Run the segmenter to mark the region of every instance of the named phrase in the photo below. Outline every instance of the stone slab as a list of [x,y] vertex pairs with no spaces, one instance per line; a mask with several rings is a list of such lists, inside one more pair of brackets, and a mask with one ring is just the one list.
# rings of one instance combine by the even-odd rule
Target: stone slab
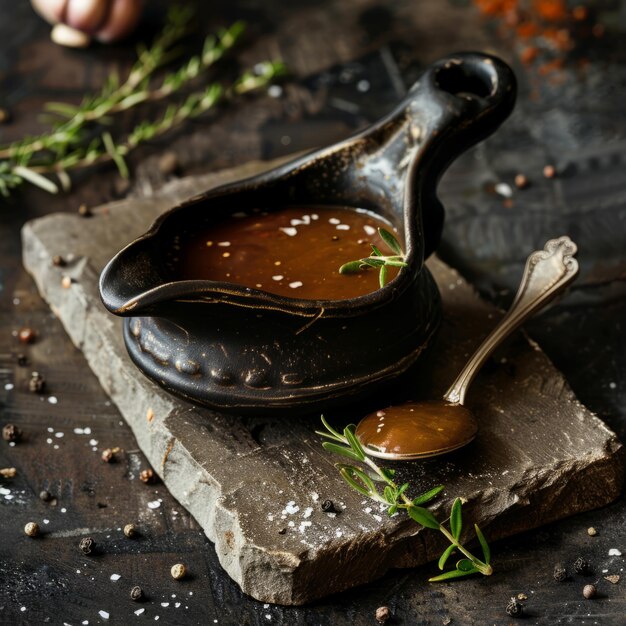
[[[97,291],[98,274],[111,255],[144,231],[159,214],[175,202],[217,184],[259,171],[268,165],[253,163],[238,169],[176,181],[163,188],[157,197],[129,199],[97,208],[91,218],[59,213],[27,223],[23,230],[23,261],[42,293],[133,430],[139,445],[174,496],[196,519],[215,546],[222,565],[244,592],[261,601],[292,605],[301,604],[374,579],[394,567],[412,567],[436,558],[443,548],[438,533],[422,529],[402,515],[390,518],[350,489],[342,481],[314,431],[319,425],[318,418],[238,418],[195,407],[167,394],[143,376],[129,360],[122,340],[121,321],[103,309]],[[566,382],[537,345],[518,333],[481,372],[468,396],[468,404],[479,416],[481,430],[475,443],[450,457],[397,465],[401,481],[409,481],[416,492],[442,482],[447,488],[432,510],[444,517],[456,495],[465,497],[467,519],[479,523],[491,541],[525,531],[564,517],[607,504],[619,495],[624,479],[625,451],[613,433],[600,420],[577,401]],[[457,273],[435,258],[428,262],[443,295],[444,325],[428,360],[415,380],[416,395],[439,397],[500,313],[481,299]],[[331,498],[342,512],[334,516],[322,512],[320,503]],[[55,267],[51,260],[58,253],[70,261],[66,267]],[[346,415],[331,415],[336,427],[346,423]],[[64,275],[73,278],[69,289],[61,286]]]

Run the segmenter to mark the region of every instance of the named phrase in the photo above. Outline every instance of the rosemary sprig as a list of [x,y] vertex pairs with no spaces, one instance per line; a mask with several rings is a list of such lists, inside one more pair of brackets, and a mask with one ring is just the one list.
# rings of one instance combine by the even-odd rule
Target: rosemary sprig
[[405,255],[400,244],[394,235],[384,228],[378,228],[378,232],[381,238],[394,254],[392,255],[384,255],[376,245],[371,244],[372,252],[370,256],[343,264],[339,269],[339,273],[344,274],[351,274],[359,272],[369,267],[375,268],[379,268],[379,282],[381,289],[386,284],[388,277],[388,267],[406,267]]
[[63,119],[54,123],[50,131],[35,137],[29,137],[0,149],[0,193],[6,196],[16,187],[27,181],[51,193],[58,193],[58,185],[44,174],[55,174],[64,190],[70,189],[71,181],[68,171],[113,160],[123,178],[129,175],[125,161],[126,155],[138,145],[161,135],[189,120],[205,113],[223,99],[234,97],[265,86],[284,73],[283,63],[270,61],[257,64],[254,71],[245,71],[232,85],[225,87],[216,83],[186,95],[182,101],[170,104],[160,119],[145,121],[136,126],[126,138],[117,141],[103,127],[110,123],[111,116],[149,102],[162,101],[180,91],[223,56],[238,40],[245,27],[240,21],[214,36],[206,37],[201,53],[190,58],[178,69],[167,74],[154,86],[153,74],[179,53],[174,46],[187,32],[192,13],[188,8],[174,6],[169,11],[164,29],[149,48],[143,47],[138,50],[138,59],[122,84],[114,73],[98,94],[87,97],[77,106],[60,103],[49,103],[46,108]]
[[[465,557],[457,561],[455,568],[429,579],[430,582],[440,581],[458,578],[478,573],[489,576],[494,572],[490,564],[491,556],[489,545],[479,527],[474,523],[474,529],[483,553],[483,560],[479,559],[467,550],[460,540],[463,527],[462,512],[463,499],[457,497],[453,503],[447,527],[436,519],[428,509],[422,506],[437,496],[444,488],[441,484],[414,498],[410,498],[407,494],[409,483],[398,485],[393,480],[395,470],[379,467],[365,452],[355,435],[355,425],[349,425],[340,433],[331,427],[323,416],[321,419],[325,430],[315,432],[328,440],[321,444],[326,450],[359,463],[361,467],[342,463],[336,465],[347,484],[359,493],[386,506],[389,515],[393,515],[399,510],[405,510],[411,519],[423,526],[441,532],[450,543],[439,559],[438,566],[442,571],[448,559],[456,550]],[[384,484],[382,491],[377,487],[376,482]]]

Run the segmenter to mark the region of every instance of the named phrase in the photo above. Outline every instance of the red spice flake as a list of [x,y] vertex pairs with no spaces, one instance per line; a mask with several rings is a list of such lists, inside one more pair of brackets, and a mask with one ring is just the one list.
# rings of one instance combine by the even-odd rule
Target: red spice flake
[[533,62],[537,57],[539,52],[538,48],[532,46],[528,46],[530,47],[525,48],[520,55],[521,62],[525,64],[529,64]]
[[564,64],[564,60],[562,58],[558,58],[551,61],[545,63],[538,67],[538,73],[544,76],[553,72],[556,70],[562,69]]
[[518,36],[522,39],[527,39],[535,36],[539,33],[539,28],[537,24],[530,21],[527,21],[522,23],[517,27],[516,31]]
[[565,0],[534,0],[532,4],[534,9],[541,17],[547,21],[565,21],[568,17],[568,9]]
[[507,198],[503,200],[503,206],[508,209],[508,208],[512,208],[514,205],[514,203],[512,199],[511,198]]
[[588,16],[588,8],[582,5],[580,5],[573,8],[572,13],[573,18],[578,21],[584,21]]

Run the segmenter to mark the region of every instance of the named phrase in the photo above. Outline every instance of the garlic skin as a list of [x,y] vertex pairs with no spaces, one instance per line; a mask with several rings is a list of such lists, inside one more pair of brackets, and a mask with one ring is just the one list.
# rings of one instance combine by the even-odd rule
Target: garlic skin
[[132,32],[140,19],[143,7],[143,0],[30,0],[34,10],[51,24],[61,24],[94,38],[104,43],[112,42],[123,38]]

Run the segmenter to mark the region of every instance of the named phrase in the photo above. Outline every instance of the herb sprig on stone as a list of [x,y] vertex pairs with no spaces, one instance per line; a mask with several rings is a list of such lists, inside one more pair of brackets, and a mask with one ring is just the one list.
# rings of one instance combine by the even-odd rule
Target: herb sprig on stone
[[[192,56],[175,69],[169,70],[159,78],[155,72],[169,64],[180,52],[179,44],[189,32],[193,14],[191,8],[174,5],[169,10],[164,28],[149,47],[139,46],[137,61],[124,81],[113,72],[99,93],[85,96],[79,105],[56,102],[47,103],[46,110],[56,118],[49,131],[0,147],[0,194],[8,196],[13,189],[27,182],[53,194],[71,187],[70,171],[107,162],[114,162],[122,177],[128,178],[129,173],[125,158],[137,146],[153,139],[212,109],[220,102],[266,86],[285,71],[284,65],[278,61],[259,62],[253,70],[246,70],[233,83],[226,85],[215,82],[200,87],[196,80],[228,52],[239,40],[245,28],[243,22],[237,22],[213,36],[206,37],[201,52]],[[164,112],[140,122],[127,136],[115,138],[111,124],[113,116],[148,103],[167,102]]]
[[449,545],[442,554],[438,563],[439,570],[443,570],[449,558],[456,552],[463,555],[456,563],[456,567],[428,580],[432,582],[453,579],[475,574],[491,575],[493,570],[490,564],[491,556],[489,545],[479,527],[474,523],[474,530],[483,554],[482,560],[470,553],[461,542],[460,538],[463,529],[462,498],[456,498],[452,506],[449,519],[444,522],[438,521],[430,510],[422,506],[432,500],[445,488],[441,484],[413,498],[409,497],[408,492],[410,487],[408,483],[398,485],[394,480],[395,470],[379,467],[365,452],[355,434],[355,426],[350,424],[340,433],[331,427],[323,416],[322,421],[325,431],[315,431],[327,440],[322,443],[323,449],[360,464],[356,465],[341,463],[336,464],[342,477],[349,486],[362,495],[386,506],[390,516],[403,509],[417,523],[424,527],[441,532],[448,539]]

